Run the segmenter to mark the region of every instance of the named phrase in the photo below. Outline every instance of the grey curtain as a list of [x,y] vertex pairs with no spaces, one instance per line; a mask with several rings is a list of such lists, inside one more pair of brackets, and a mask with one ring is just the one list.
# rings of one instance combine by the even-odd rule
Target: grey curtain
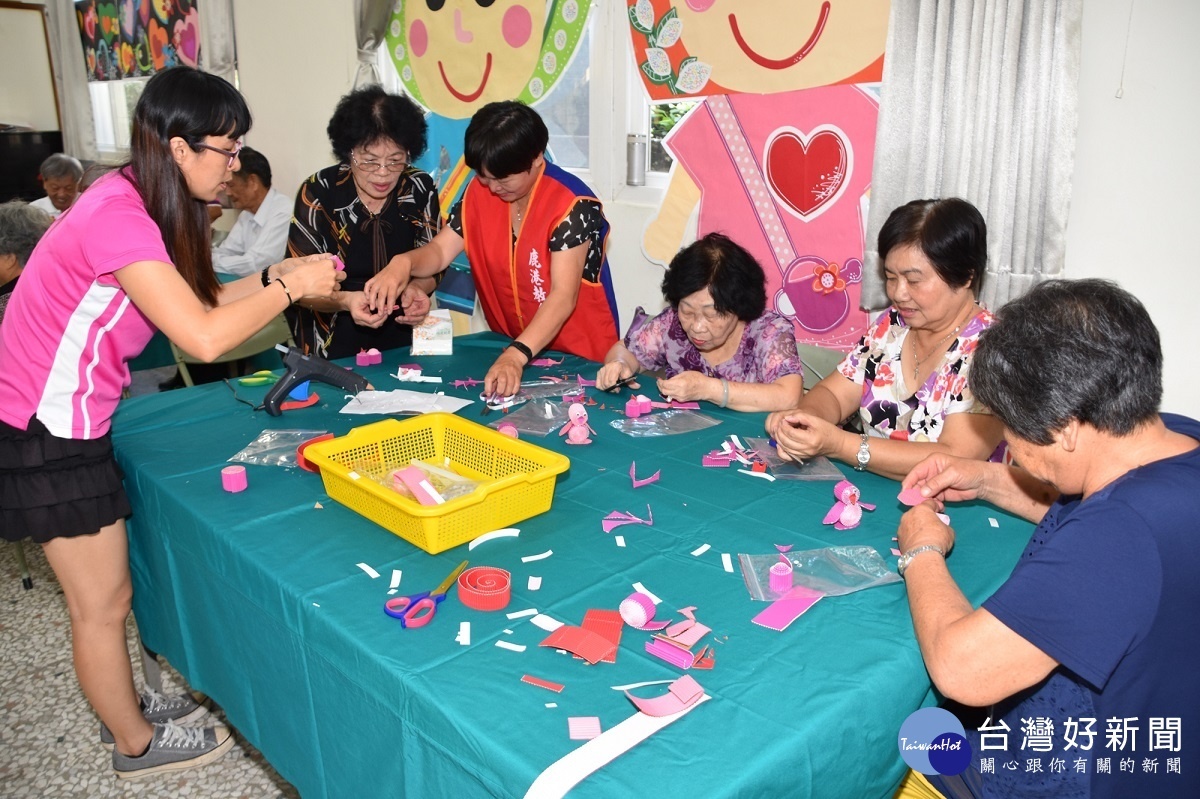
[[1046,278],[1062,275],[1076,130],[1082,0],[893,0],[885,62],[866,243],[867,267],[863,285],[863,306],[873,310],[887,305],[875,245],[879,230],[892,209],[912,199],[959,196],[977,205],[988,223],[989,261],[981,302],[992,310]]
[[205,71],[220,77],[237,87],[236,72],[237,65],[232,0],[203,0],[197,5],[200,18],[200,67]]
[[56,86],[65,152],[82,160],[98,160],[98,155],[90,94],[74,3],[70,0],[47,0],[46,5],[53,77]]
[[372,85],[380,85],[381,79],[375,61],[377,51],[384,41],[388,23],[393,9],[396,4],[394,0],[355,0],[355,29],[358,52],[358,65],[352,89],[357,89]]

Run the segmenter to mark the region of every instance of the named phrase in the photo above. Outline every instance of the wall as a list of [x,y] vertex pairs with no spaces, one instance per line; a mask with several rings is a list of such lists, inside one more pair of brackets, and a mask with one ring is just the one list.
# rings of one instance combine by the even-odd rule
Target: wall
[[[1132,0],[1084,3],[1078,137],[1069,224],[1066,268],[1069,278],[1101,277],[1115,280],[1145,302],[1161,333],[1165,352],[1165,410],[1197,415],[1200,377],[1192,362],[1193,317],[1200,290],[1200,273],[1190,232],[1200,209],[1197,199],[1200,171],[1196,132],[1200,125],[1200,54],[1193,39],[1200,26],[1200,5],[1193,0],[1163,0],[1136,3]],[[1124,68],[1123,93],[1116,97]],[[1127,59],[1123,59],[1128,31]]]
[[[1114,279],[1145,301],[1161,332],[1166,353],[1165,410],[1196,413],[1190,400],[1200,393],[1200,374],[1189,364],[1189,311],[1200,291],[1200,274],[1190,250],[1179,246],[1199,210],[1193,187],[1200,186],[1200,162],[1195,153],[1196,132],[1200,127],[1200,52],[1190,39],[1200,27],[1200,5],[1192,0],[1158,0],[1135,5],[1130,27],[1130,0],[1084,3],[1078,137],[1066,265],[1069,278],[1102,277]],[[292,194],[305,176],[332,161],[324,129],[337,98],[350,88],[356,66],[351,4],[303,0],[235,0],[241,83],[258,122],[247,140],[271,159],[279,189]],[[656,202],[652,189],[631,190],[614,181],[594,187],[603,195],[613,231],[609,249],[623,325],[636,305],[659,308],[661,269],[642,256],[639,238]],[[623,175],[623,132],[617,112],[592,118],[608,121],[616,144],[605,157],[616,160],[614,174]],[[627,45],[613,32],[598,51],[618,55]],[[1127,29],[1129,37],[1122,98],[1115,97],[1121,76]]]
[[28,8],[0,7],[0,74],[6,77],[0,81],[0,123],[20,125],[41,131],[52,131],[60,128],[46,40],[43,8],[39,5],[32,5]]

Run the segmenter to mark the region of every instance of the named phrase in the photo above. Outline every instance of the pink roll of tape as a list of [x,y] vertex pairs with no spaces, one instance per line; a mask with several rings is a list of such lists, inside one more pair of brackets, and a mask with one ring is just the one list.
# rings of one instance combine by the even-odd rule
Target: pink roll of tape
[[772,565],[769,570],[769,587],[773,592],[784,593],[791,590],[793,586],[793,570],[790,564],[780,562]]
[[642,414],[650,414],[653,409],[652,401],[644,395],[637,395],[637,399],[639,404],[639,409]]
[[496,427],[497,431],[505,435],[515,439],[519,439],[519,433],[518,429],[515,425],[506,422],[501,424]]
[[248,485],[248,480],[245,467],[240,465],[233,465],[222,468],[221,473],[221,477],[222,485],[225,491],[233,493],[240,492],[247,489]]
[[655,605],[648,595],[640,592],[635,592],[620,603],[618,610],[621,617],[626,623],[635,628],[642,628],[655,616]]
[[361,367],[372,365],[372,357],[366,350],[360,350],[356,355],[356,365]]
[[637,418],[642,413],[640,404],[636,398],[632,398],[627,401],[625,408],[625,413],[628,418]]

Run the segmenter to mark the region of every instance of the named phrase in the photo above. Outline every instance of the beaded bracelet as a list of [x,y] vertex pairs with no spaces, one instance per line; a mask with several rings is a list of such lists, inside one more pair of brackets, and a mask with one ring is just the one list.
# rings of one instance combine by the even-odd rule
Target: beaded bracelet
[[281,278],[275,278],[273,282],[280,284],[286,294],[289,301],[289,305],[294,304],[294,300],[288,288]]

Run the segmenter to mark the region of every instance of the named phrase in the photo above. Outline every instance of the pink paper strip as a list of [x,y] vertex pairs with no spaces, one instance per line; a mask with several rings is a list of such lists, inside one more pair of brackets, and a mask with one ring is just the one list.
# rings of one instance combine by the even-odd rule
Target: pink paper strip
[[537,367],[546,367],[559,365],[564,361],[561,359],[555,360],[547,357],[545,358],[541,358],[535,359],[528,364]]
[[568,717],[569,733],[570,740],[590,740],[599,736],[602,732],[599,717]]
[[914,487],[907,489],[901,491],[897,498],[903,504],[912,507],[924,502],[927,498],[922,495],[920,490]]
[[434,505],[443,504],[445,500],[428,481],[423,471],[415,466],[411,466],[395,473],[394,480],[404,484],[421,505]]
[[704,694],[704,689],[689,675],[684,675],[668,686],[668,690],[666,694],[650,698],[640,698],[631,694],[628,690],[624,692],[627,698],[637,707],[639,711],[653,717],[660,717],[677,713],[697,702]]
[[592,380],[588,380],[581,375],[577,373],[577,380],[578,384],[582,387],[593,387],[596,385],[596,381]]
[[538,645],[540,646],[566,650],[583,658],[590,664],[594,664],[610,655],[617,648],[612,642],[597,634],[583,628],[570,625],[564,625],[552,632]]
[[550,690],[559,693],[564,689],[564,685],[526,674],[522,676],[521,681],[528,684]]
[[731,464],[731,459],[729,456],[708,454],[702,457],[702,466],[707,467],[728,468]]
[[636,478],[636,460],[631,465],[629,472],[632,482],[633,488],[639,488],[657,482],[660,478],[661,474],[661,470],[656,471],[649,477],[642,479]]
[[614,645],[611,653],[602,658],[602,662],[615,663],[617,653],[624,625],[623,619],[618,611],[602,609],[589,609],[585,613],[581,628],[597,634]]
[[803,586],[796,586],[784,597],[772,603],[752,619],[753,623],[778,631],[783,631],[794,621],[802,615],[825,595]]
[[645,648],[647,652],[681,669],[686,670],[692,666],[695,657],[689,651],[673,645],[657,638],[655,638],[645,644]]

